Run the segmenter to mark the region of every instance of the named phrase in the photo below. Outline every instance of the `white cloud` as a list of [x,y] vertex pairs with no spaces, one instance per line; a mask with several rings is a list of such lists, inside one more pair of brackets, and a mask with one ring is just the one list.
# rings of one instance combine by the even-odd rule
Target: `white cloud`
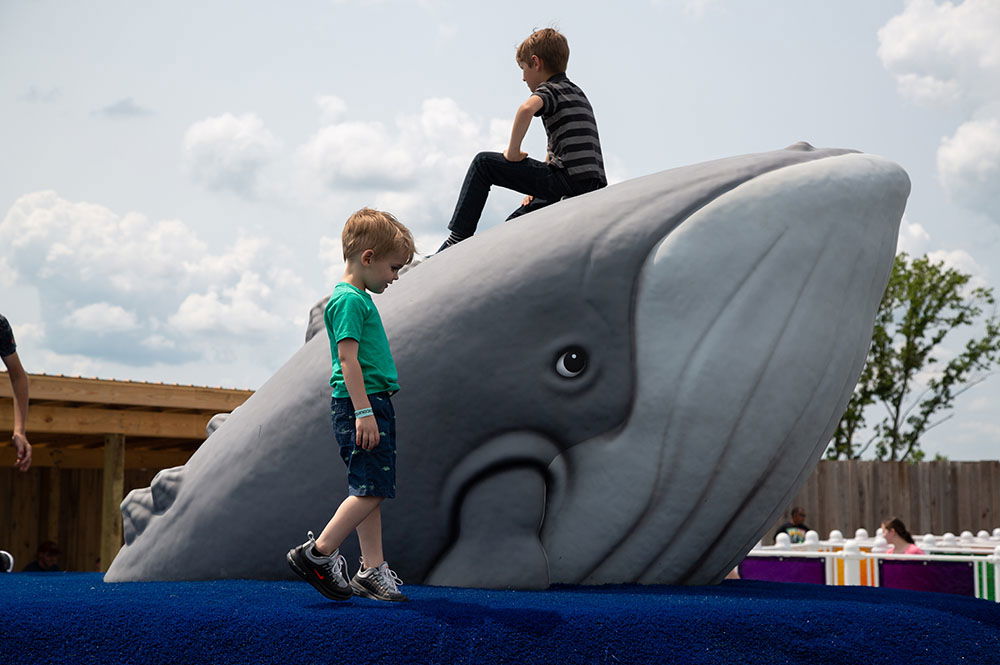
[[[218,189],[229,189],[251,198],[260,194],[254,183],[266,168],[269,181],[283,180],[281,187],[272,187],[269,195],[282,197],[287,204],[311,208],[339,217],[364,205],[389,210],[416,233],[432,237],[433,250],[447,234],[445,230],[468,167],[475,154],[484,150],[501,150],[509,139],[510,119],[474,118],[450,98],[427,98],[415,112],[401,114],[392,122],[365,121],[350,117],[349,108],[341,97],[321,94],[314,99],[324,123],[305,143],[283,155],[279,141],[266,132],[256,115],[236,117],[228,114],[200,122],[189,130],[184,143],[190,170],[203,182]],[[485,225],[503,220],[522,198],[498,187],[489,198],[483,218]],[[256,143],[268,147],[259,153],[235,148],[254,141],[233,139],[236,134],[267,137]],[[273,167],[281,160],[281,173]]]
[[10,265],[5,256],[0,256],[0,286],[9,287],[13,285],[17,278],[17,273]]
[[919,103],[959,107],[970,119],[957,128],[953,135],[942,140],[936,157],[940,180],[955,202],[1000,221],[995,202],[1000,194],[1000,3],[995,0],[967,0],[957,4],[932,0],[909,0],[901,13],[888,21],[878,32],[879,42],[878,54],[883,64],[896,78],[901,94]]
[[218,355],[219,348],[230,354],[280,339],[295,338],[312,296],[288,265],[292,264],[288,249],[268,239],[243,236],[226,248],[212,249],[178,219],[153,222],[137,212],[120,215],[99,205],[66,201],[53,192],[40,192],[19,197],[0,223],[0,236],[12,240],[0,247],[0,258],[17,271],[18,281],[36,287],[44,296],[41,306],[49,350],[62,355],[85,355],[135,365],[158,361],[175,364]]
[[195,122],[187,131],[183,140],[183,148],[185,165],[195,180],[212,190],[227,190],[252,197],[257,195],[260,173],[278,154],[280,143],[264,126],[263,122],[257,115],[250,113],[237,116],[229,113]]
[[[953,136],[943,139],[937,154],[937,167],[943,184],[955,201],[968,208],[977,210],[987,215],[997,216],[997,202],[1000,198],[1000,115],[994,117],[966,122],[958,128]],[[1000,42],[1000,31],[996,37]]]
[[[474,155],[481,150],[500,150],[507,142],[510,120],[475,118],[460,108],[454,100],[446,98],[425,99],[418,112],[400,114],[392,124],[356,121],[348,117],[346,106],[337,97],[321,96],[316,99],[325,118],[333,118],[296,151],[295,155],[304,180],[302,191],[319,191],[321,196],[333,197],[336,203],[324,206],[341,212],[367,205],[390,211],[415,232],[443,236],[466,171]],[[502,195],[491,195],[486,217],[502,219],[515,206]]]
[[381,122],[344,122],[323,127],[302,149],[301,154],[307,165],[319,179],[331,188],[342,189],[398,187],[411,184],[416,167],[414,158],[394,140]]
[[318,255],[321,262],[326,267],[324,271],[324,277],[329,286],[339,281],[344,271],[345,262],[343,256],[343,249],[342,242],[340,237],[329,237],[325,236],[320,238]]
[[51,103],[57,101],[61,94],[59,89],[55,87],[45,89],[31,84],[25,93],[19,98],[23,101],[34,103]]
[[105,107],[95,112],[95,113],[109,117],[138,117],[152,115],[153,112],[149,109],[142,107],[135,103],[131,97],[127,97]]
[[316,101],[321,110],[322,118],[324,122],[334,122],[343,117],[347,110],[346,102],[340,98],[332,95],[318,96]]
[[943,263],[946,267],[955,269],[972,277],[966,286],[967,290],[975,288],[989,286],[985,276],[985,271],[967,251],[959,249],[952,250],[937,250],[926,253],[930,261]]
[[900,229],[897,246],[897,252],[905,252],[913,256],[920,256],[926,253],[930,239],[929,235],[922,225],[914,222],[910,222],[904,213],[900,226]]
[[994,0],[969,0],[956,4],[931,0],[910,0],[901,14],[892,18],[878,32],[879,43],[878,54],[884,66],[896,76],[901,93],[919,102],[936,103],[951,103],[960,99],[968,100],[975,105],[997,98],[1000,93],[1000,4]]
[[716,4],[717,0],[685,0],[683,6],[684,13],[696,19],[701,19],[712,6]]
[[272,290],[255,272],[245,272],[234,286],[221,289],[212,289],[204,293],[195,293],[188,295],[168,321],[171,326],[184,333],[195,335],[224,331],[236,337],[264,333],[279,333],[286,323],[283,319],[265,308],[265,303],[269,303]]
[[35,343],[45,339],[45,328],[43,324],[27,322],[29,323],[12,323],[11,326],[13,330],[15,338],[20,345],[22,340],[31,340]]
[[139,325],[135,314],[117,305],[113,305],[105,302],[100,302],[87,305],[74,310],[64,320],[66,325],[80,331],[101,334],[105,334],[135,330]]

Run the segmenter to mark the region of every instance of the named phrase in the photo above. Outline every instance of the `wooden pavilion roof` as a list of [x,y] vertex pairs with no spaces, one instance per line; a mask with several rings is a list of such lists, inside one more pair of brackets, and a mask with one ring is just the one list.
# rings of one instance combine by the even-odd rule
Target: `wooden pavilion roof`
[[[120,434],[125,436],[126,468],[161,468],[183,463],[206,437],[205,428],[212,415],[232,411],[254,393],[249,390],[100,379],[29,373],[30,397],[27,431],[33,450],[33,466],[61,466],[67,468],[102,468],[102,448],[107,434]],[[13,399],[11,386],[5,372],[0,372],[0,435],[9,441],[13,426]],[[8,466],[14,462],[13,446],[0,447],[0,465]]]

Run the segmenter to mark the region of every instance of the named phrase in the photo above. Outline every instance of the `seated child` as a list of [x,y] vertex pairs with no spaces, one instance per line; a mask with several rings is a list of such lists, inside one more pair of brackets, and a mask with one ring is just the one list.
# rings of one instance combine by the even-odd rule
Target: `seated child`
[[[325,308],[324,318],[331,348],[331,417],[340,455],[347,468],[349,494],[316,540],[310,530],[307,541],[289,551],[286,558],[292,570],[329,599],[346,600],[355,594],[379,600],[404,601],[408,598],[397,589],[401,582],[383,558],[380,503],[395,496],[395,418],[390,396],[398,391],[397,372],[378,310],[367,291],[381,293],[398,278],[399,270],[413,259],[414,241],[409,230],[388,213],[365,208],[349,217],[341,235],[346,269]],[[339,554],[340,544],[356,529],[362,554],[360,570],[348,581],[345,558]]]
[[[553,28],[534,31],[516,50],[516,60],[523,73],[523,78],[532,93],[516,111],[508,147],[504,153],[480,152],[473,160],[469,168],[452,218],[448,226],[451,233],[438,252],[475,234],[491,185],[499,185],[527,195],[518,209],[509,216],[509,220],[567,197],[576,196],[607,185],[600,142],[592,107],[583,91],[566,77],[569,48],[566,38]],[[534,160],[521,151],[521,144],[533,116],[541,115],[548,140],[548,154],[545,162]]]

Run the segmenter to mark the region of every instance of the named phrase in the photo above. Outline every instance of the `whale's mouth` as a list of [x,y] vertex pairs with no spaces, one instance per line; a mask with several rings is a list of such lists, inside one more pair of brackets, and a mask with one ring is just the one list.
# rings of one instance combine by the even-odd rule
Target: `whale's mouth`
[[668,583],[717,581],[756,540],[823,450],[856,382],[895,246],[900,211],[909,186],[904,172],[892,163],[868,155],[850,154],[788,167],[752,179],[705,206],[659,242],[644,262],[634,299],[635,400],[623,429],[586,441],[561,454],[550,467],[554,482],[542,534],[553,582],[580,583],[632,582]]

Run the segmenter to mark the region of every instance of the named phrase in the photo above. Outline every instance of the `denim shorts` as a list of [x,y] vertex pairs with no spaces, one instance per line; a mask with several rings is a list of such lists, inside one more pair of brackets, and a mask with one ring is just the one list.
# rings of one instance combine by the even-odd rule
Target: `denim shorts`
[[339,447],[340,455],[347,467],[349,494],[353,496],[377,496],[387,498],[395,498],[396,443],[395,438],[395,416],[389,393],[383,392],[368,395],[380,435],[379,444],[371,451],[356,446],[356,422],[351,398],[331,398],[331,415],[335,437]]

